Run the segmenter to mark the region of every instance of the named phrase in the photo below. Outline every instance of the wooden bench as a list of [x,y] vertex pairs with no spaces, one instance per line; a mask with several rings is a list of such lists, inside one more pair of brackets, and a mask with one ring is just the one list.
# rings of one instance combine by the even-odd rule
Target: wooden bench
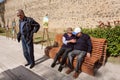
[[[99,38],[95,38],[91,37],[92,47],[93,47],[92,50],[91,57],[90,58],[86,57],[85,58],[82,64],[81,68],[82,72],[84,72],[90,75],[93,75],[94,76],[96,71],[103,65],[105,64],[106,60],[106,53],[107,43],[106,39]],[[57,34],[55,38],[55,42],[53,46],[49,46],[45,48],[45,54],[49,57],[54,59],[54,58],[56,54],[60,48],[62,44],[62,36],[64,35],[60,34]],[[73,62],[74,68],[76,65],[76,57]]]

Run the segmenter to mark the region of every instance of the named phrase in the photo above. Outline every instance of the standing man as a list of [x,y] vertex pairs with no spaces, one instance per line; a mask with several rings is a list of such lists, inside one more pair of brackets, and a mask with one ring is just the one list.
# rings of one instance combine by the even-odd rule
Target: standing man
[[16,24],[15,17],[12,22],[12,39],[16,39]]
[[18,9],[20,10],[17,10],[17,17],[19,17],[19,31],[17,35],[18,42],[20,42],[21,39],[22,43],[22,44],[24,56],[26,58],[27,62],[25,65],[26,66],[30,65],[30,68],[33,68],[35,65],[34,57],[34,53],[33,38],[33,34],[37,32],[39,30],[40,26],[36,21],[29,17],[26,17],[23,10],[22,9]]
[[5,27],[6,35],[6,39],[9,39],[10,35],[9,23],[9,19],[7,19],[7,23]]
[[75,28],[74,32],[72,32],[76,35],[77,39],[75,44],[74,45],[74,50],[72,52],[68,53],[68,58],[69,62],[68,62],[70,69],[69,68],[66,72],[68,75],[73,69],[73,60],[76,55],[77,57],[77,62],[74,75],[72,76],[75,78],[77,78],[80,72],[80,68],[83,60],[86,55],[88,56],[86,57],[90,57],[90,54],[92,50],[92,46],[90,36],[81,32],[81,28]]

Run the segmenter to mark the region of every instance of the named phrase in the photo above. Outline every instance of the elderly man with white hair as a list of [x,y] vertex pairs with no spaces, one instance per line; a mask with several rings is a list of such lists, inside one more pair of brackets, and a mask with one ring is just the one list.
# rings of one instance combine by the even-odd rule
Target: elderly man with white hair
[[90,36],[86,34],[82,33],[81,28],[75,28],[73,34],[76,35],[77,39],[76,38],[76,43],[74,45],[74,50],[72,52],[68,53],[68,61],[69,59],[68,63],[69,69],[65,72],[68,74],[73,71],[73,60],[76,55],[77,57],[77,62],[74,75],[72,76],[75,78],[77,78],[80,72],[80,67],[85,56],[88,55],[86,56],[90,57],[90,54],[92,50],[92,46]]

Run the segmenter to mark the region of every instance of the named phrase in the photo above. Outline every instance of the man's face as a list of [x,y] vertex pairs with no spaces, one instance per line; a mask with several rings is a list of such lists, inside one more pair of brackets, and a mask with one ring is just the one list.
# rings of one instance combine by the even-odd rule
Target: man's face
[[68,28],[67,30],[67,34],[68,33],[72,34],[72,29]]
[[81,33],[80,32],[75,36],[80,37],[81,35]]
[[18,16],[20,20],[21,18],[21,21],[24,17],[24,14],[21,12],[17,11],[17,18]]

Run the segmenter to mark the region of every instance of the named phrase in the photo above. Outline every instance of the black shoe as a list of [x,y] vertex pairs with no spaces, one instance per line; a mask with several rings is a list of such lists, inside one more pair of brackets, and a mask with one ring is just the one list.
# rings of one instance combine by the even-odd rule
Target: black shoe
[[57,64],[53,63],[51,65],[52,68],[56,66],[55,65]]
[[59,66],[58,71],[60,71],[61,72],[63,68],[62,66]]
[[31,65],[28,63],[26,64],[24,65],[26,66]]
[[31,64],[30,67],[31,70],[35,65],[36,64]]

